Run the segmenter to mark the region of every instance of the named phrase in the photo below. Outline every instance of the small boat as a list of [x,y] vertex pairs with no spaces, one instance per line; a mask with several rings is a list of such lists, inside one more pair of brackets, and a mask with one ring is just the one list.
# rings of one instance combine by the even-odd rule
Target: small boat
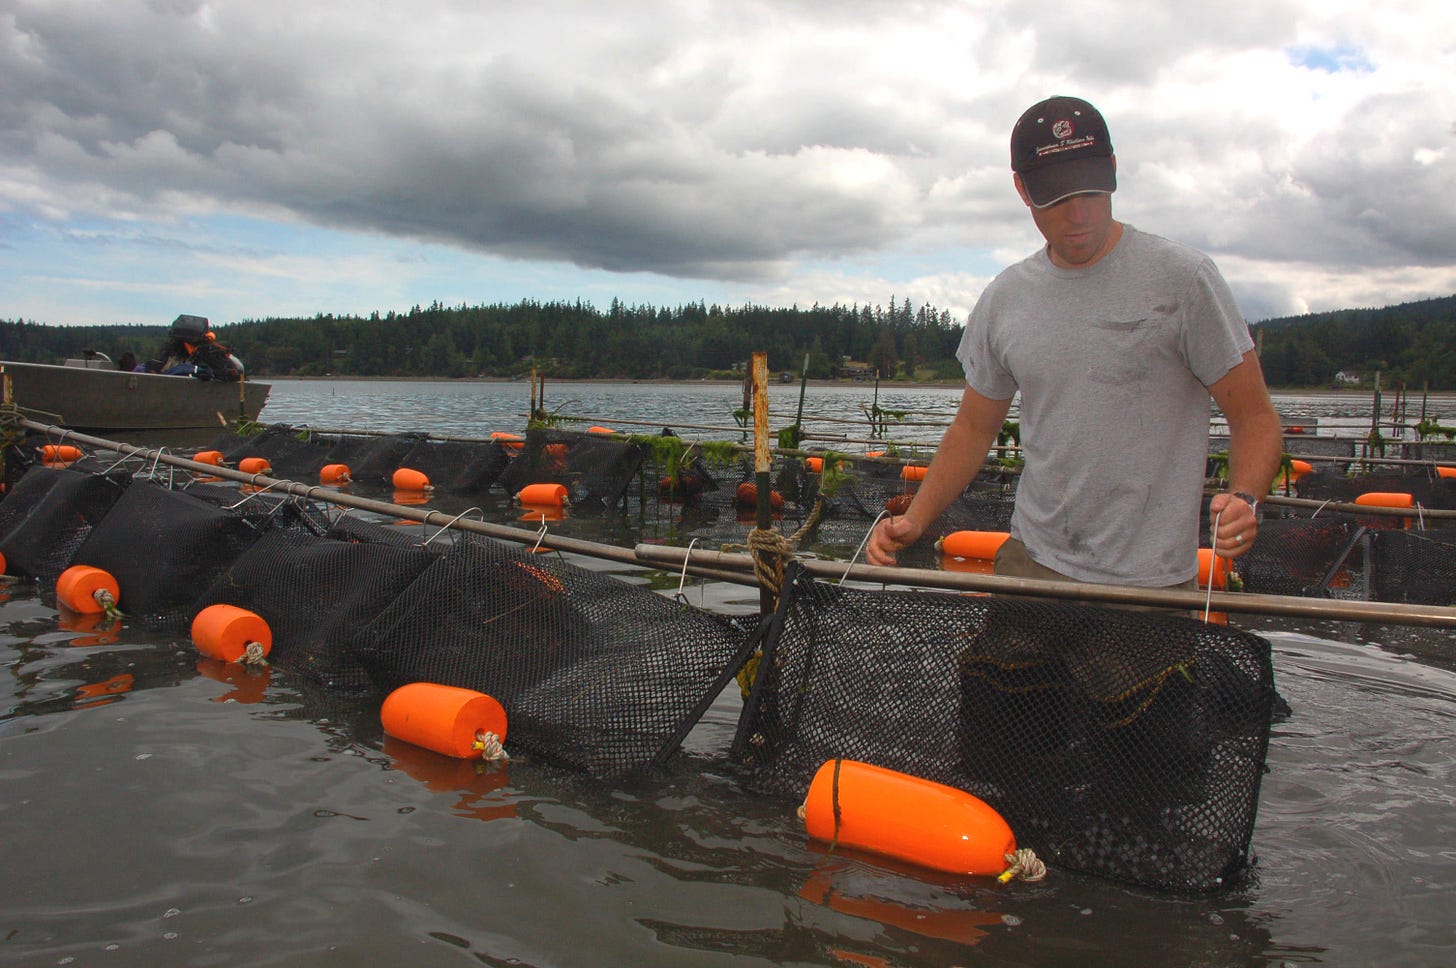
[[241,419],[256,420],[271,390],[270,384],[247,381],[228,382],[121,370],[81,358],[56,365],[0,361],[5,401],[71,429],[94,431],[224,428]]

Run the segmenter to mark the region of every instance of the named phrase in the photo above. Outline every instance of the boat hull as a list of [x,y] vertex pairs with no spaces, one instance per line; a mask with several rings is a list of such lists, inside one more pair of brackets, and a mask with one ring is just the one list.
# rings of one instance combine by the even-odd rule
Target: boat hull
[[9,384],[10,399],[33,419],[51,421],[71,429],[95,431],[193,429],[226,427],[241,418],[256,421],[272,386],[255,382],[233,383],[105,369],[23,363],[0,362],[0,368]]

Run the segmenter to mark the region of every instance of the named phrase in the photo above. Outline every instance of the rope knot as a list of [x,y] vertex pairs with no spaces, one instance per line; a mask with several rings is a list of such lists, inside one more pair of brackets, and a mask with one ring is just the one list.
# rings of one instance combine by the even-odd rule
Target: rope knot
[[472,748],[481,752],[481,758],[486,761],[493,762],[500,762],[508,760],[509,758],[498,735],[493,732],[482,731],[477,733]]

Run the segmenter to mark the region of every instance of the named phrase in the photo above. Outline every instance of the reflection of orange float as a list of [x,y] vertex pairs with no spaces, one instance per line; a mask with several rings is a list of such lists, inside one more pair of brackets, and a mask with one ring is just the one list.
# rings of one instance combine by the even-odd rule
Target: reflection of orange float
[[351,471],[347,464],[339,463],[325,465],[320,469],[319,476],[320,483],[324,485],[343,485],[351,482]]
[[565,520],[566,515],[563,507],[559,505],[536,505],[527,503],[521,505],[521,514],[519,519],[523,521],[540,523],[547,522],[553,522]]
[[115,578],[104,570],[86,565],[73,565],[62,572],[57,581],[56,592],[57,601],[73,612],[84,614],[104,613],[114,610],[119,599],[119,587]]
[[199,651],[206,656],[226,662],[246,661],[258,665],[271,649],[272,641],[271,629],[263,618],[255,613],[230,604],[220,603],[203,608],[194,618],[191,624],[191,636]]
[[957,558],[993,561],[1000,547],[1009,537],[1009,532],[970,530],[960,530],[945,535],[935,542],[935,547],[943,555]]
[[448,756],[463,758],[479,758],[488,733],[499,742],[504,742],[507,730],[506,714],[500,703],[488,695],[473,690],[433,683],[411,683],[395,689],[385,700],[381,708],[381,718],[386,734]]
[[[852,896],[835,887],[830,870],[820,867],[813,870],[798,893],[799,898],[849,916],[870,920],[927,937],[973,945],[987,934],[982,928],[1003,925],[1003,916],[996,912],[941,908],[924,908],[907,905],[876,896]],[[849,959],[858,964],[857,956]]]
[[939,561],[940,569],[948,572],[974,574],[995,574],[995,564],[993,560],[974,558],[961,558],[949,556],[942,556]]
[[[401,490],[397,489],[393,491],[392,503],[399,505],[416,506],[426,504],[429,499],[428,492],[417,490]],[[418,522],[407,522],[401,521],[400,524],[412,524]]]
[[230,692],[210,698],[215,702],[233,702],[252,704],[264,701],[271,678],[271,669],[265,666],[257,668],[204,656],[197,660],[196,671],[205,678],[233,687]]
[[965,791],[861,762],[833,758],[821,765],[811,783],[803,810],[807,833],[813,838],[892,857],[925,867],[955,874],[999,875],[1008,868],[1008,857],[1016,852],[1015,838],[1005,820],[985,802]]
[[553,507],[559,509],[569,503],[569,491],[565,485],[558,483],[535,483],[526,486],[516,493],[515,498],[520,504],[535,507]]
[[58,601],[57,616],[57,625],[61,630],[80,633],[68,642],[68,646],[80,648],[95,647],[118,643],[123,626],[119,619],[103,612],[77,613]]
[[132,674],[118,674],[100,682],[81,685],[76,690],[77,703],[91,706],[104,705],[116,701],[123,694],[130,692],[135,681]]
[[385,734],[381,749],[390,759],[390,766],[417,781],[432,793],[459,793],[459,798],[451,809],[456,816],[487,821],[517,817],[517,808],[506,789],[509,785],[509,772],[507,763],[486,764],[477,759],[470,760],[444,756]]

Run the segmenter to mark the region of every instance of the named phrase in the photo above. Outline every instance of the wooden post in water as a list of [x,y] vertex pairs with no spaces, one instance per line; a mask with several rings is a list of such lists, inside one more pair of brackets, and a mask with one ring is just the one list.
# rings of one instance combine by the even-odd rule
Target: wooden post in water
[[[756,528],[766,531],[772,528],[771,485],[770,480],[771,456],[771,444],[769,438],[769,403],[767,391],[768,379],[767,353],[755,352],[752,356],[751,372],[754,422],[754,462],[756,497]],[[776,605],[774,592],[760,585],[760,608],[763,613],[771,612]]]

